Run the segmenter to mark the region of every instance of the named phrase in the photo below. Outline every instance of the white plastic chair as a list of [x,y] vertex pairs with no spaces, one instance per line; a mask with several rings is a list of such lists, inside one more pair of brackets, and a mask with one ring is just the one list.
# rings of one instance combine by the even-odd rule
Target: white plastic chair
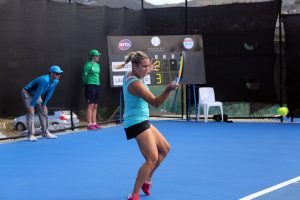
[[205,122],[207,122],[209,110],[210,107],[220,107],[221,114],[222,120],[223,122],[223,106],[222,102],[218,101],[215,100],[215,96],[214,89],[211,87],[201,87],[199,88],[198,103],[197,120],[198,121],[199,121],[200,109],[202,105],[204,109],[204,114]]

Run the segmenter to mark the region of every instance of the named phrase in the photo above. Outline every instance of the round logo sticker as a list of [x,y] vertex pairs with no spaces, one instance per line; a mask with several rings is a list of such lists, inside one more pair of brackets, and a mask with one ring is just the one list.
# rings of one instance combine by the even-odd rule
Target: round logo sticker
[[183,41],[183,46],[187,49],[192,49],[194,46],[194,42],[192,38],[185,38]]
[[154,46],[159,46],[161,42],[159,37],[155,36],[156,37],[152,37],[151,40],[151,44]]
[[131,47],[132,43],[129,39],[125,39],[121,40],[118,44],[118,48],[121,50],[127,50]]

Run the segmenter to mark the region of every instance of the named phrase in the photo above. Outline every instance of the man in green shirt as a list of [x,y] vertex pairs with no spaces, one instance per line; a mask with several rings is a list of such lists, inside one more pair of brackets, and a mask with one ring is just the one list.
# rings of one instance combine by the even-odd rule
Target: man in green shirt
[[96,118],[97,116],[97,109],[99,100],[100,86],[100,65],[98,64],[99,60],[99,56],[102,55],[96,49],[92,49],[94,50],[89,51],[89,55],[90,59],[89,60],[84,66],[83,74],[82,79],[85,91],[85,99],[87,103],[87,113],[86,115],[88,124],[87,127],[88,130],[96,130],[101,128],[101,126],[97,124]]

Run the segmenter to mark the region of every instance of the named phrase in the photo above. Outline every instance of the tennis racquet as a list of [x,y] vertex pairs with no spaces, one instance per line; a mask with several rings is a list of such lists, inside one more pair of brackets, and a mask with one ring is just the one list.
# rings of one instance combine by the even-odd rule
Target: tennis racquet
[[[182,79],[183,75],[184,63],[185,57],[185,53],[183,50],[181,54],[180,53],[180,58],[179,63],[177,69],[177,77],[176,77],[174,82],[178,85]],[[178,89],[177,87],[175,94],[173,103],[172,108],[172,112],[174,112],[175,105],[177,97]]]
[[178,67],[177,76],[175,79],[176,84],[179,84],[182,79],[183,75],[184,62],[185,58],[185,52],[183,51],[180,56],[180,59]]

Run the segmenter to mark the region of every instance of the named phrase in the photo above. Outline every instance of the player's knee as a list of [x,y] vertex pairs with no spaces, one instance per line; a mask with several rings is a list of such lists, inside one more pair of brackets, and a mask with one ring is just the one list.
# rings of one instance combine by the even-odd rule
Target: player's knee
[[167,144],[166,150],[166,154],[168,154],[171,148],[170,144]]
[[161,153],[163,157],[166,157],[169,152],[171,147],[170,148],[170,144],[166,144],[162,152]]
[[148,166],[152,169],[156,166],[156,164],[158,161],[158,156],[154,156],[154,155],[150,157],[149,157],[146,162]]

